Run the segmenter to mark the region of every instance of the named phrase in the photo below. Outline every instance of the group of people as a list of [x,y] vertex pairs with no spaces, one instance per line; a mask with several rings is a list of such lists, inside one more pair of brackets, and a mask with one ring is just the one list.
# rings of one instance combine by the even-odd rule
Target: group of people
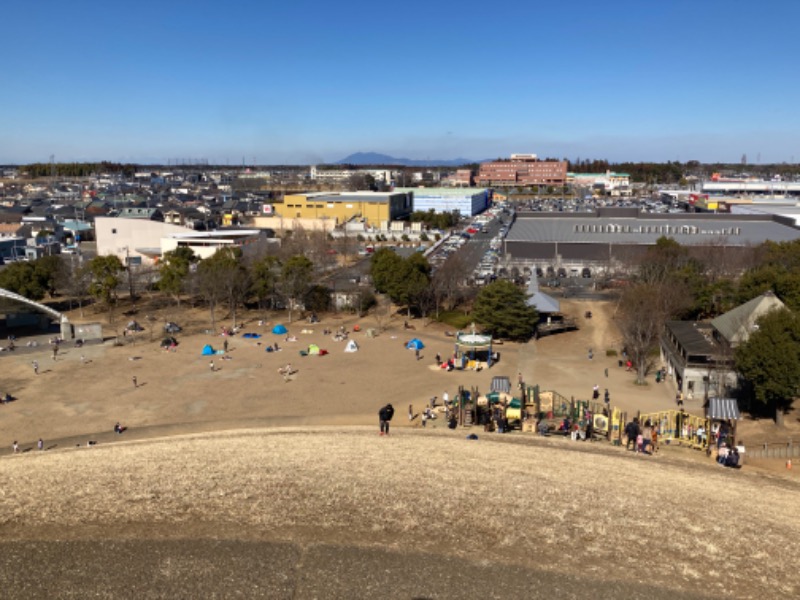
[[737,468],[739,465],[739,460],[740,458],[738,449],[735,445],[729,448],[724,442],[719,446],[716,460],[719,465],[732,468]]
[[633,449],[634,453],[654,454],[658,449],[658,429],[649,420],[645,422],[644,427],[642,427],[637,417],[636,417],[625,426],[626,444],[626,449]]

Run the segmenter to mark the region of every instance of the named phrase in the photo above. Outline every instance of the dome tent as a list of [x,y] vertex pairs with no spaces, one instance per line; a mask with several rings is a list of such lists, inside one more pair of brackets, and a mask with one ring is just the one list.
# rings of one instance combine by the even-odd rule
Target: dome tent
[[272,333],[278,335],[285,335],[288,331],[286,327],[282,324],[278,324],[272,329]]

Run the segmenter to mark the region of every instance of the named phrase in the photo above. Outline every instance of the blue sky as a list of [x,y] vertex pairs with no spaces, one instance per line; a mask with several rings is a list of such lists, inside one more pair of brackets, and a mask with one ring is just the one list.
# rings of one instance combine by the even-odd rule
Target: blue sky
[[206,159],[214,163],[305,164],[336,161],[355,151],[373,151],[406,158],[493,158],[520,151],[573,159],[739,161],[744,153],[750,162],[800,162],[800,3],[795,0],[590,1],[540,2],[509,0],[503,3],[410,1],[400,3],[287,1],[142,1],[134,3],[47,0],[30,3],[5,3],[0,34],[0,164],[55,160],[162,162],[177,158]]

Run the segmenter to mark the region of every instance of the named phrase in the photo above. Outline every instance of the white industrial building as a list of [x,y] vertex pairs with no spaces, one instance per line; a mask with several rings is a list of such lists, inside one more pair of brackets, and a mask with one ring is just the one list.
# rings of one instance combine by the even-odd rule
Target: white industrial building
[[425,212],[432,210],[436,213],[445,213],[457,211],[464,217],[469,217],[481,213],[489,206],[491,198],[489,190],[484,188],[396,188],[395,192],[413,193],[413,210]]

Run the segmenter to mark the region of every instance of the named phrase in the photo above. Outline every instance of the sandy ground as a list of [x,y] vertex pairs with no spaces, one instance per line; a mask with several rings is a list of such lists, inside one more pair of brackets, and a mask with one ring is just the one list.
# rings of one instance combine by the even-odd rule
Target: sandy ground
[[[590,308],[594,318],[581,320],[581,331],[547,337],[527,344],[506,343],[498,347],[502,360],[490,369],[447,373],[433,367],[436,352],[448,357],[455,346],[443,327],[414,321],[415,331],[403,330],[402,317],[395,317],[386,331],[374,339],[352,331],[357,319],[329,317],[314,325],[294,324],[288,327],[299,341],[290,343],[270,333],[271,325],[280,320],[280,315],[260,328],[254,318],[243,331],[264,334],[260,341],[234,336],[229,341],[229,361],[215,356],[215,372],[210,371],[208,358],[199,355],[205,343],[221,350],[224,338],[208,334],[180,335],[178,352],[166,352],[159,348],[160,334],[140,333],[135,343],[116,348],[111,342],[79,349],[67,345],[53,362],[49,348],[2,355],[4,387],[19,400],[1,408],[0,439],[8,449],[14,438],[27,445],[41,437],[47,441],[108,432],[117,420],[133,429],[171,426],[183,432],[253,425],[326,424],[375,424],[378,407],[390,401],[398,413],[397,425],[407,426],[407,405],[413,404],[417,413],[432,396],[454,395],[459,386],[488,391],[492,376],[505,375],[515,382],[520,371],[527,382],[569,397],[588,398],[595,383],[610,390],[613,403],[627,410],[648,410],[671,407],[674,390],[665,385],[634,386],[632,374],[618,368],[616,358],[606,358],[605,348],[619,348],[619,340],[608,318],[614,306],[608,303],[564,301],[571,313],[581,315]],[[343,324],[361,347],[358,353],[344,353],[345,344],[322,335],[324,327],[336,329]],[[209,318],[204,310],[185,313],[182,323],[194,323],[194,330],[201,330]],[[426,344],[419,362],[403,343],[416,336]],[[299,357],[299,350],[313,343],[330,352],[327,356]],[[299,371],[288,383],[276,371],[289,362]],[[280,353],[266,353],[263,346],[277,341],[284,348]],[[41,374],[35,376],[30,363],[38,359]],[[364,328],[376,326],[369,317],[359,324]],[[588,360],[588,347],[594,350],[594,360]],[[133,388],[132,377],[136,376],[139,388]],[[313,334],[300,333],[305,328],[314,330]]]
[[[436,353],[447,356],[454,350],[453,338],[445,335],[445,327],[413,320],[414,331],[403,329],[403,317],[395,315],[377,338],[369,338],[363,330],[377,325],[372,316],[360,321],[348,315],[327,315],[317,324],[294,323],[287,326],[298,341],[290,342],[270,333],[273,324],[284,321],[286,314],[274,315],[259,327],[257,315],[245,315],[247,324],[242,331],[263,334],[259,340],[245,339],[240,335],[229,338],[229,360],[214,356],[214,372],[199,351],[208,343],[221,350],[225,338],[205,332],[209,326],[208,311],[167,308],[157,321],[178,320],[189,333],[177,335],[180,343],[175,353],[160,349],[161,332],[144,331],[121,347],[109,341],[79,349],[67,343],[54,362],[48,346],[0,354],[3,372],[1,392],[9,391],[18,400],[0,407],[0,454],[9,453],[14,439],[27,449],[42,437],[47,447],[81,444],[90,439],[108,441],[116,421],[129,428],[128,436],[141,437],[198,431],[211,431],[256,426],[321,425],[375,425],[379,406],[391,401],[396,410],[395,426],[419,428],[419,418],[410,423],[406,417],[410,403],[417,414],[433,396],[454,395],[460,387],[487,392],[493,375],[506,375],[515,383],[520,372],[527,383],[577,399],[589,399],[594,385],[609,390],[612,404],[631,414],[674,408],[675,387],[671,382],[657,384],[652,376],[645,386],[634,385],[634,374],[618,366],[618,356],[607,356],[606,350],[620,350],[621,342],[614,321],[614,302],[562,299],[562,311],[577,318],[581,329],[521,344],[507,343],[496,346],[502,359],[489,370],[444,372],[433,365]],[[798,433],[798,419],[788,418],[790,430],[776,432],[769,422],[741,422],[740,437],[755,443]],[[344,326],[361,347],[358,353],[344,353],[345,343],[321,334],[326,327],[334,330]],[[418,336],[426,345],[418,362],[403,342]],[[313,343],[329,351],[329,355],[301,357],[298,351]],[[289,362],[298,371],[287,383],[277,370]],[[688,412],[702,415],[702,399],[686,400]],[[266,354],[264,346],[278,341],[283,351]],[[84,321],[99,320],[105,316],[86,314]],[[33,374],[32,360],[39,361],[39,375]],[[362,332],[352,331],[355,324],[361,325]],[[587,309],[593,313],[590,319],[583,317]],[[146,326],[150,324],[140,314],[139,320]]]

